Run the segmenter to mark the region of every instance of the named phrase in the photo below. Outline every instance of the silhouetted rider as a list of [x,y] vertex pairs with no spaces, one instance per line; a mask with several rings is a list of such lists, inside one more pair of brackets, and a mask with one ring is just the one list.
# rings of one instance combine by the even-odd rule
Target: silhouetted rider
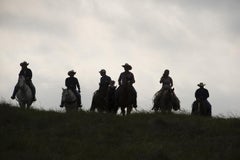
[[73,76],[77,73],[73,70],[72,70],[68,72],[69,77],[65,79],[65,85],[67,88],[68,89],[72,90],[75,95],[77,99],[78,108],[79,107],[81,108],[82,106],[81,102],[80,87],[78,79],[75,77]]
[[110,77],[106,75],[106,70],[104,69],[100,70],[99,72],[101,76],[99,86],[99,92],[103,94],[104,98],[106,96],[109,84],[111,83],[111,78]]
[[[32,92],[33,96],[33,101],[36,101],[36,96],[35,98],[36,91],[34,86],[32,82],[32,73],[31,68],[30,70],[27,66],[30,64],[25,61],[21,63],[20,64],[20,65],[22,68],[19,74],[19,76],[23,76],[25,79],[26,84],[29,86]],[[13,93],[11,97],[11,99],[15,99],[16,94],[18,90],[18,86],[16,85],[14,89]]]
[[196,90],[195,94],[195,98],[198,100],[203,101],[207,100],[208,96],[209,98],[209,93],[207,89],[204,88],[205,84],[203,84],[202,82],[197,85],[200,87],[200,88]]
[[134,74],[131,72],[130,71],[132,68],[132,66],[127,63],[126,63],[123,65],[121,66],[123,67],[125,71],[121,73],[119,77],[118,82],[120,86],[121,89],[121,86],[128,85],[130,85],[130,88],[132,93],[134,97],[134,102],[133,102],[134,104],[133,105],[136,109],[137,107],[137,102],[136,97],[137,99],[137,93],[134,87],[133,88],[133,83],[135,83],[135,81]]
[[172,79],[169,75],[169,71],[170,70],[166,69],[163,74],[160,80],[160,83],[162,83],[162,89],[168,89],[172,88],[173,84],[173,80]]
[[207,89],[204,88],[205,84],[201,82],[197,85],[201,88],[198,88],[195,92],[195,96],[196,100],[193,103],[192,114],[194,114],[198,112],[199,112],[198,115],[200,112],[200,115],[204,115],[211,116],[211,107],[212,109],[211,105],[207,99],[209,97],[209,93]]

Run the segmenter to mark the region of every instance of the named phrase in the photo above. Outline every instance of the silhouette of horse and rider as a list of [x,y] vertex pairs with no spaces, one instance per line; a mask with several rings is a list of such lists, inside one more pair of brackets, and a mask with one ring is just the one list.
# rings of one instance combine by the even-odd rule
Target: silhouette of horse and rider
[[76,111],[79,109],[77,108],[82,108],[81,99],[80,91],[80,87],[78,79],[75,77],[73,76],[77,73],[73,70],[72,70],[68,72],[68,76],[70,76],[65,79],[65,86],[68,88],[64,89],[63,88],[61,103],[60,107],[64,107],[65,106],[67,112],[70,111]]
[[163,74],[160,80],[160,83],[162,83],[162,87],[159,91],[155,93],[153,100],[153,106],[152,110],[153,110],[156,112],[160,110],[162,112],[171,112],[173,108],[173,110],[179,110],[180,108],[180,102],[176,95],[175,96],[173,85],[173,81],[171,77],[169,75],[169,71],[170,70],[166,69]]
[[137,107],[137,103],[136,99],[137,95],[136,91],[133,86],[133,83],[135,83],[135,81],[133,73],[129,71],[132,69],[132,66],[127,63],[121,66],[124,68],[124,72],[121,73],[118,79],[119,86],[116,90],[115,82],[110,77],[106,75],[106,70],[102,69],[99,73],[100,73],[102,77],[101,77],[99,85],[99,89],[96,91],[94,93],[90,110],[93,111],[96,109],[100,112],[108,112],[116,114],[118,110],[118,108],[121,108],[121,111],[122,115],[125,115],[126,111],[125,112],[125,108],[127,108],[127,114],[130,114],[132,107]]
[[97,109],[98,112],[109,112],[107,98],[108,94],[108,90],[109,86],[112,82],[111,77],[110,77],[106,74],[106,70],[104,69],[103,69],[99,71],[99,72],[101,76],[99,84],[99,89],[95,91],[93,95],[92,102],[90,109],[90,111],[95,111]]
[[126,108],[127,110],[127,114],[130,114],[133,108],[137,108],[137,93],[133,85],[135,82],[134,74],[131,72],[129,71],[132,70],[132,66],[127,63],[121,66],[124,68],[124,72],[121,73],[118,79],[118,82],[119,86],[116,91],[116,106],[119,108],[121,108],[121,114],[124,115],[126,114]]
[[28,68],[29,62],[28,64],[25,60],[24,62],[20,63],[21,69],[20,74],[19,72],[18,83],[15,85],[13,93],[11,97],[11,99],[16,99],[18,102],[20,107],[24,109],[26,108],[30,108],[31,104],[35,101],[36,101],[35,94],[36,92],[35,87],[32,82],[32,73],[31,69]]
[[198,84],[199,88],[195,91],[195,96],[196,100],[193,102],[192,106],[192,110],[191,114],[193,115],[197,115],[210,116],[212,115],[211,106],[211,105],[207,99],[209,97],[209,93],[207,89],[203,87],[206,85],[202,82]]
[[[107,75],[105,69],[100,70],[99,72],[101,76],[99,84],[99,88],[94,92],[90,109],[90,111],[107,112],[116,114],[119,108],[121,109],[121,115],[130,114],[133,108],[137,108],[137,93],[133,85],[135,82],[134,74],[129,70],[132,70],[132,66],[127,63],[121,66],[124,68],[124,72],[121,73],[118,79],[119,87],[115,86],[115,81],[112,80],[110,76]],[[160,90],[154,94],[153,101],[153,106],[152,110],[156,112],[160,110],[162,112],[170,112],[173,110],[180,110],[180,102],[174,91],[172,78],[169,75],[170,72],[167,68],[160,79],[160,83],[162,86]],[[15,86],[11,98],[18,101],[21,108],[30,108],[31,104],[36,100],[36,96],[35,98],[36,91],[35,87],[32,82],[32,71],[28,67],[29,63],[25,61],[21,63],[20,62],[21,70],[19,74],[18,82]],[[69,77],[65,78],[65,85],[67,88],[62,90],[62,94],[61,103],[60,107],[65,107],[67,112],[70,111],[76,111],[82,108],[81,100],[80,87],[78,79],[74,77],[76,73],[73,69],[67,73]],[[204,88],[205,84],[201,83],[197,84],[200,88],[196,90],[195,95],[196,100],[192,103],[192,115],[200,115],[211,116],[211,105],[207,99],[209,96],[208,90]]]

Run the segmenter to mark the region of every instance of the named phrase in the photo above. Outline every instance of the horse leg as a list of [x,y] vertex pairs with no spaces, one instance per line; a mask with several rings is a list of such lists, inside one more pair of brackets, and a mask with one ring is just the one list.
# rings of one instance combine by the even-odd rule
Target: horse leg
[[121,113],[124,117],[125,115],[125,107],[121,107]]
[[128,106],[127,109],[127,115],[129,115],[130,114],[132,110],[132,106]]
[[70,108],[65,106],[66,113],[68,113],[72,110]]
[[27,104],[27,109],[31,109],[30,108],[32,104],[32,101]]
[[25,103],[21,102],[21,104],[19,101],[19,105],[21,109],[25,109]]

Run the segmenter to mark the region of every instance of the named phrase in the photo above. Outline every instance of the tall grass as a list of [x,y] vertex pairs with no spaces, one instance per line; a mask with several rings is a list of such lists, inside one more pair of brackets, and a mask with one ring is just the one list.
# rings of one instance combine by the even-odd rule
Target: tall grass
[[123,117],[109,114],[104,114],[84,112],[72,113],[60,113],[52,111],[30,110],[23,110],[5,103],[0,105],[0,159],[3,160],[44,160],[50,159],[53,160],[96,160],[152,160],[156,159],[167,160],[201,160],[206,159],[217,160],[221,159],[232,160],[238,160],[240,157],[240,120],[236,118],[223,119],[219,118],[194,117],[187,115],[144,113],[138,113]]

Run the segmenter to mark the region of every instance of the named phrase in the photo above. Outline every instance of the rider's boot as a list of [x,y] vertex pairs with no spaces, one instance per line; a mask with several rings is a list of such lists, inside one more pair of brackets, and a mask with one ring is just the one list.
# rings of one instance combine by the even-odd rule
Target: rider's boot
[[61,102],[60,107],[63,108],[64,106],[63,102]]

